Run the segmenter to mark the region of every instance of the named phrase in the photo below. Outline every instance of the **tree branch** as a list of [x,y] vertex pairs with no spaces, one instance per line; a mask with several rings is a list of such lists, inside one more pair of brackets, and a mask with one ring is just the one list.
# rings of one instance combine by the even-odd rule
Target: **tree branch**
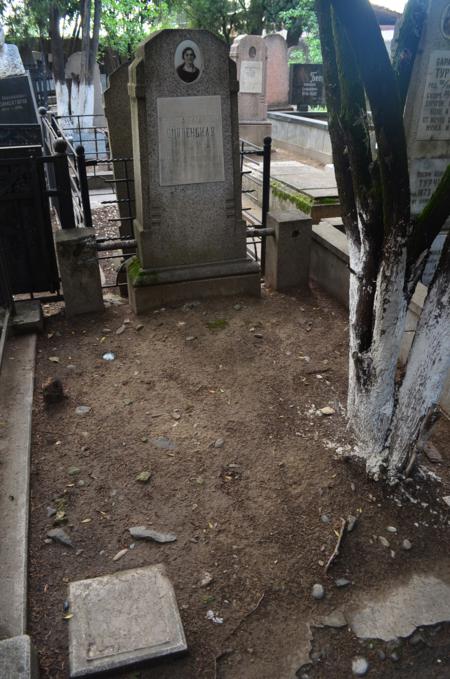
[[[370,103],[378,146],[378,155],[382,190],[384,230],[387,236],[394,228],[399,235],[406,235],[410,214],[410,202],[409,179],[406,144],[401,105],[394,73],[372,8],[368,0],[331,0],[333,8],[343,25],[354,50],[367,95]],[[363,25],[366,30],[360,30]]]
[[339,120],[339,116],[341,104],[341,96],[331,18],[331,0],[316,0],[316,9],[318,20],[323,60],[324,81],[328,113],[328,126],[332,143],[334,167],[342,211],[342,218],[348,238],[359,248],[360,244],[360,238],[356,205],[349,159]]
[[414,226],[414,230],[410,240],[408,259],[413,265],[424,251],[430,247],[436,237],[439,233],[450,214],[450,164],[449,164],[434,192],[422,212],[417,219]]

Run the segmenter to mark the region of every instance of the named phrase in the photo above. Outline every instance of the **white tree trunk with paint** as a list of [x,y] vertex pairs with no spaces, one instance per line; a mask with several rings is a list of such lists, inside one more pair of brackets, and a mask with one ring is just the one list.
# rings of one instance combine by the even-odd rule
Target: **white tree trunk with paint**
[[55,83],[55,90],[57,106],[57,112],[58,116],[67,116],[70,114],[69,105],[69,93],[67,85],[65,82],[57,81]]

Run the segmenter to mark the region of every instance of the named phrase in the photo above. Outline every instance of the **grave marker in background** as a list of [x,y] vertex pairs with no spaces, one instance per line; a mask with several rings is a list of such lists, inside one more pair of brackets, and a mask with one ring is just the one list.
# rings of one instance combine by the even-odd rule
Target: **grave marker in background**
[[264,41],[267,48],[267,74],[266,97],[266,102],[269,109],[277,109],[288,107],[289,91],[289,72],[287,48],[286,40],[279,33],[264,35]]
[[29,75],[22,75],[0,78],[0,146],[42,145],[41,131],[34,93]]
[[237,108],[237,85],[235,64],[229,59],[227,45],[206,30],[164,30],[148,38],[139,48],[129,72],[136,206],[134,229],[139,256],[128,267],[130,301],[135,311],[140,312],[157,305],[185,299],[222,294],[260,294],[259,265],[247,258],[245,229],[241,214],[241,184]]
[[290,104],[296,105],[299,111],[306,110],[308,106],[325,106],[325,96],[323,78],[323,64],[290,64],[290,91],[289,100]]
[[262,37],[254,35],[243,35],[235,39],[230,50],[230,57],[236,62],[239,85],[238,107],[239,119],[239,133],[240,137],[262,147],[264,138],[271,135],[271,124],[267,119],[266,87],[267,67],[267,48],[266,43]]
[[[105,113],[108,125],[110,149],[112,158],[119,159],[132,158],[133,153],[132,142],[130,100],[128,93],[128,75],[129,63],[125,63],[115,70],[109,77],[109,87],[104,91]],[[117,197],[119,201],[118,206],[120,216],[122,220],[120,227],[121,237],[133,235],[133,225],[130,216],[135,214],[135,194],[133,178],[133,169],[132,160],[124,161],[112,163]]]
[[[419,214],[427,203],[450,161],[450,0],[434,0],[429,2],[428,11],[424,30],[412,73],[405,111],[405,126],[407,139],[411,187],[411,210],[414,215]],[[450,218],[446,223],[444,230],[436,239],[432,248],[433,252],[427,265],[423,278],[425,284],[429,283],[437,263],[444,239],[450,225]]]

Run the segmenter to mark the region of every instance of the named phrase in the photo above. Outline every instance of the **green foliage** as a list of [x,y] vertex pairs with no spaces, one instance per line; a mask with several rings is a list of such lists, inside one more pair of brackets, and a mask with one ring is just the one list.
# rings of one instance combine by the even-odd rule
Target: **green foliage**
[[286,28],[288,32],[288,44],[296,44],[302,32],[307,31],[313,36],[317,35],[317,24],[314,11],[314,0],[175,0],[174,4],[180,12],[180,17],[185,24],[195,28],[205,28],[220,36],[228,43],[239,33],[256,34],[261,34],[264,29],[269,32]]
[[138,1],[134,0],[102,0],[102,16],[100,38],[101,49],[108,47],[116,51],[123,56],[132,57],[138,44],[153,31],[173,26],[174,22],[170,12],[170,6],[168,2],[149,2],[145,0]]

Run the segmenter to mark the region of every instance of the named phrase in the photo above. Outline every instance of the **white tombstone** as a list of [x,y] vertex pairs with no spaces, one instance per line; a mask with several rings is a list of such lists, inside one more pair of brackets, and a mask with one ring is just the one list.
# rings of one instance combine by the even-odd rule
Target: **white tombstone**
[[23,75],[25,74],[25,69],[22,62],[18,48],[14,45],[5,43],[4,27],[0,24],[0,79],[12,76]]

